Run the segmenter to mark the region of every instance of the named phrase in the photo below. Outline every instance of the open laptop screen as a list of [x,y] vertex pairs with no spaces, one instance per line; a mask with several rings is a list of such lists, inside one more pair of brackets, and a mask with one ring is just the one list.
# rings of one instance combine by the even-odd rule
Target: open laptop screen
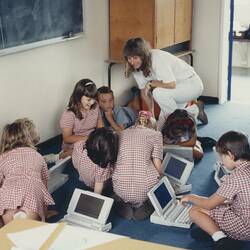
[[101,211],[102,207],[104,203],[104,200],[85,194],[81,194],[78,201],[74,212],[80,213],[80,214],[94,218],[98,218]]
[[170,160],[169,160],[164,172],[165,172],[165,174],[172,176],[175,178],[180,179],[185,169],[186,165],[186,163],[173,157],[171,157]]
[[164,183],[162,183],[154,192],[155,196],[157,199],[162,209],[164,209],[169,202],[170,202],[172,198],[169,192]]

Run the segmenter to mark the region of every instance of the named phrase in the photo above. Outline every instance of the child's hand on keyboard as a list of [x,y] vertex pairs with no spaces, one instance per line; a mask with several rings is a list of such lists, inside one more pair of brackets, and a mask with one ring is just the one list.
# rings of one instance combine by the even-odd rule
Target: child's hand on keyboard
[[184,195],[184,197],[183,195],[180,201],[180,202],[183,206],[187,206],[191,201],[190,197],[191,199],[191,195]]

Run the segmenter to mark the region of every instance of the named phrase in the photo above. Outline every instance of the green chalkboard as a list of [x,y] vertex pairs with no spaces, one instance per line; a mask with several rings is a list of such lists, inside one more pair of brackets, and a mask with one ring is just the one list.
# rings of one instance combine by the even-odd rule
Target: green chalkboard
[[12,48],[17,46],[60,37],[70,37],[83,31],[83,9],[82,0],[0,0],[0,49]]

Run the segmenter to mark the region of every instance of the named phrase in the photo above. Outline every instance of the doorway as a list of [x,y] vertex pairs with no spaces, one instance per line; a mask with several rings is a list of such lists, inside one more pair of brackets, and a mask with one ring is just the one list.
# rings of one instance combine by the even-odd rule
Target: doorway
[[[250,0],[231,0],[231,23],[232,29],[230,29],[231,33],[231,40],[229,34],[229,47],[231,50],[229,49],[229,66],[231,65],[231,71],[229,67],[228,86],[228,100],[239,103],[246,103],[250,104],[250,100],[249,96],[250,90],[250,39],[247,39],[246,35],[246,31],[249,27],[250,21],[250,15],[249,17],[250,9]],[[232,52],[230,57],[230,50]],[[231,63],[230,61],[231,57]]]

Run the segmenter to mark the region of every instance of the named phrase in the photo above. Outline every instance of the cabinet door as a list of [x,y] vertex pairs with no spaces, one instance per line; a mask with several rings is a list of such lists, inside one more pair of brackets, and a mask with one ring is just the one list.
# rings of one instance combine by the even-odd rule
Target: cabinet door
[[155,15],[156,15],[155,21],[156,19],[155,26],[156,31],[155,40],[155,47],[158,48],[165,48],[165,47],[173,45],[175,43],[174,39],[175,27],[174,21],[175,23],[175,0],[156,0],[156,11]]
[[175,12],[175,44],[191,40],[191,36],[192,18],[192,0],[174,0],[176,1]]
[[142,37],[146,40],[150,42],[153,47],[154,43],[154,20],[155,4],[155,0],[109,0],[109,33],[110,59],[117,60],[123,59],[122,53],[123,47],[125,43],[129,38],[136,37]]

